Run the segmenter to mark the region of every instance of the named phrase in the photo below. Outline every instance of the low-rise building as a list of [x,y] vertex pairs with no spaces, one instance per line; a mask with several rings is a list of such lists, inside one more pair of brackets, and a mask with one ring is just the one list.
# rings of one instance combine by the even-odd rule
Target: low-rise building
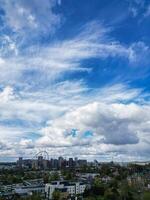
[[66,193],[67,191],[69,195],[73,196],[83,194],[85,190],[86,186],[87,185],[81,182],[76,182],[60,181],[56,181],[45,185],[45,189],[46,199],[48,200],[52,199],[52,195],[54,191],[58,189],[58,190],[61,189],[65,189]]
[[81,179],[85,180],[90,179],[94,179],[94,178],[99,176],[101,174],[97,173],[77,173],[76,176]]
[[28,195],[32,195],[32,193],[36,193],[41,195],[44,196],[45,196],[45,185],[42,181],[41,179],[36,179],[34,180],[30,180],[26,181],[23,183],[8,185],[6,185],[0,186],[0,196],[6,196],[4,197],[8,196],[8,197],[13,195],[16,194],[17,194],[21,197],[28,196]]

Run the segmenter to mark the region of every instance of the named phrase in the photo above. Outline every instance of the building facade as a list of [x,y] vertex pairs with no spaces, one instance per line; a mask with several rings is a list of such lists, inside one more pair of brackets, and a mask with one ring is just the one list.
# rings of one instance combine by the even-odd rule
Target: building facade
[[69,195],[74,196],[79,195],[84,193],[86,186],[87,185],[81,182],[74,182],[60,181],[56,181],[54,182],[49,183],[51,184],[46,184],[45,186],[45,190],[46,198],[47,200],[51,200],[52,198],[53,192],[56,190],[60,190],[64,189],[66,193],[67,191]]

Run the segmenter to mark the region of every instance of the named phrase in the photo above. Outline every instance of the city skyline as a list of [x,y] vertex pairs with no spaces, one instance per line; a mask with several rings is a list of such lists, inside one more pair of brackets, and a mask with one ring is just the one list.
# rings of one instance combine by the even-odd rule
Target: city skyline
[[146,0],[111,0],[113,1],[105,0],[42,0],[33,0],[29,1],[23,0],[0,0],[0,122],[0,161],[12,161],[16,158],[22,156],[33,155],[40,151],[47,151],[50,155],[86,158],[88,160],[92,160],[97,159],[101,161],[109,161],[113,159],[120,161],[150,161],[150,62],[149,58],[150,54],[150,2]]

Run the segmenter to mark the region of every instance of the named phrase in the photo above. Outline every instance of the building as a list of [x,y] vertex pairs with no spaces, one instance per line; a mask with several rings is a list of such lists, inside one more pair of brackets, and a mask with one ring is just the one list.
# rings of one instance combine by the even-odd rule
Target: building
[[80,160],[82,159],[78,160],[78,163],[79,167],[87,166],[87,160]]
[[84,181],[85,179],[85,181],[89,180],[93,180],[94,178],[99,176],[101,174],[97,173],[77,173],[76,175],[79,179]]
[[78,165],[78,159],[79,158],[75,157],[75,167],[79,166]]
[[43,185],[32,185],[28,186],[25,186],[17,187],[14,189],[14,193],[21,195],[19,196],[24,196],[26,193],[26,196],[31,195],[33,194],[31,193],[43,194],[44,195],[45,190],[45,186]]
[[10,162],[12,163],[0,163],[0,170],[6,170],[15,169],[17,165],[14,161],[14,163]]
[[74,167],[74,162],[73,158],[69,158],[68,164],[70,168]]
[[61,169],[63,165],[63,160],[64,162],[63,157],[59,157],[58,160],[58,165],[59,169]]
[[87,166],[88,163],[87,160],[83,160],[79,159],[79,161],[77,157],[76,156],[75,161],[73,158],[65,159],[62,157],[61,156],[57,159],[50,158],[52,160],[46,159],[41,155],[36,158],[30,159],[24,159],[21,157],[18,159],[17,164],[17,168],[24,169],[34,169],[41,170],[50,169],[54,169],[59,170],[57,169],[71,168],[77,168]]
[[43,158],[43,156],[38,156],[38,158],[36,159],[23,159],[21,156],[17,162],[17,167],[19,168],[34,169],[44,170],[49,168],[50,166],[50,161]]
[[34,179],[32,180],[27,180],[22,183],[9,185],[4,185],[0,186],[0,196],[7,198],[8,197],[10,198],[11,197],[15,194],[19,195],[21,197],[26,197],[32,195],[34,193],[39,194],[44,197],[45,195],[45,184],[44,184],[42,179]]
[[45,185],[45,190],[46,198],[47,200],[51,200],[52,199],[52,195],[55,190],[63,190],[69,194],[69,195],[74,196],[79,195],[84,193],[86,186],[87,185],[81,182],[76,182],[60,181],[55,181],[53,182],[52,182],[48,184]]
[[23,164],[23,158],[21,157],[19,157],[18,163],[17,163],[19,168],[22,168]]

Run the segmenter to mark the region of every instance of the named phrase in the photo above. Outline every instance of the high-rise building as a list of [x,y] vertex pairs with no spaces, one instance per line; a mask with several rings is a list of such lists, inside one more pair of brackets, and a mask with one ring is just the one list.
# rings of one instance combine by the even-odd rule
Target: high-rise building
[[19,157],[19,159],[17,163],[18,167],[21,168],[23,167],[23,158],[21,157]]
[[43,156],[38,156],[38,167],[39,169],[43,169]]
[[78,159],[79,158],[75,157],[75,167],[79,166],[78,165]]
[[83,160],[82,159],[78,160],[79,167],[80,166],[86,166],[87,164],[87,160]]
[[69,167],[73,167],[74,165],[74,163],[73,158],[69,158],[69,163],[68,161]]
[[58,167],[61,168],[62,168],[63,164],[63,159],[64,161],[63,157],[59,157],[58,160]]

